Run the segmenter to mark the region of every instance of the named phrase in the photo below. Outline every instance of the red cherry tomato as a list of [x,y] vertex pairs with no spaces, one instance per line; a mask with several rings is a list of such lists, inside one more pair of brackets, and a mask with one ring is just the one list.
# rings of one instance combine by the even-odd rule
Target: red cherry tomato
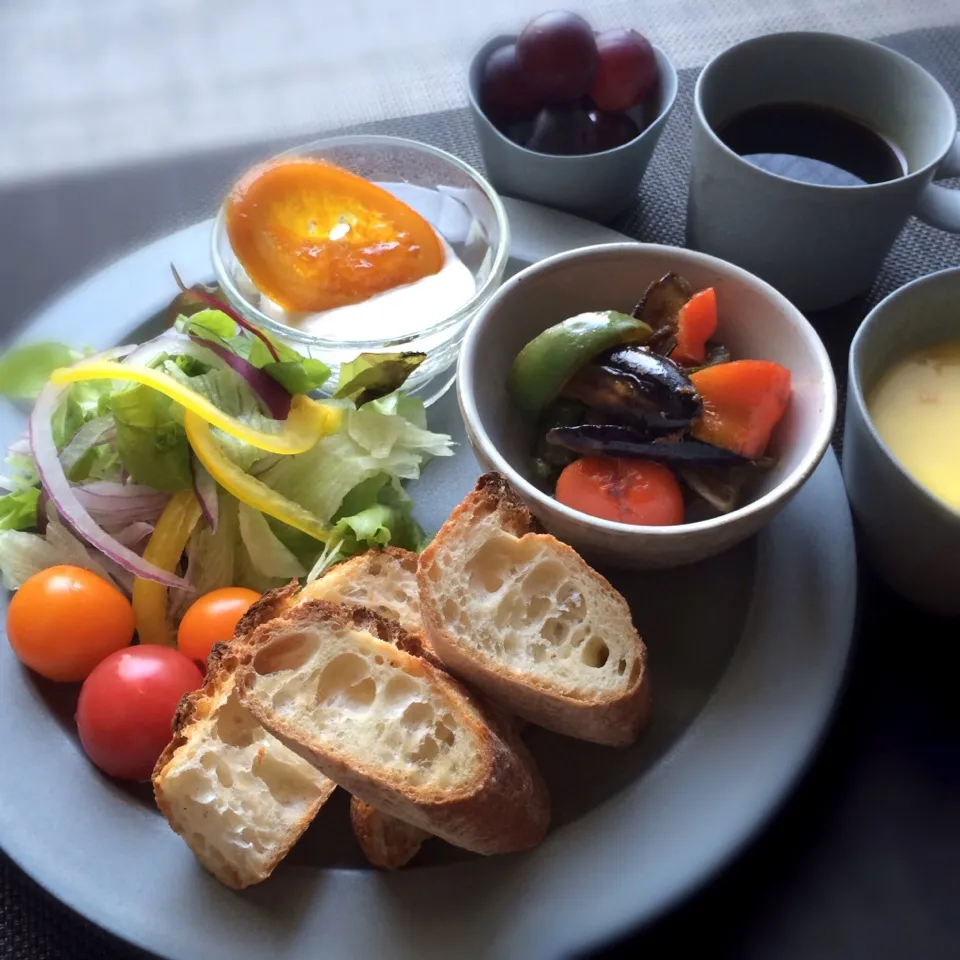
[[107,656],[131,643],[134,630],[134,616],[130,602],[114,586],[87,570],[75,566],[57,565],[31,576],[11,599],[7,615],[7,635],[13,651],[24,664],[48,679],[61,682],[80,682]]
[[100,663],[90,674],[81,688],[76,717],[81,742],[91,761],[105,773],[118,779],[141,781],[149,779],[156,761],[172,737],[171,725],[176,708],[183,695],[200,687],[204,679],[197,666],[177,651],[156,645],[141,645],[115,652]]
[[178,629],[178,648],[182,654],[192,660],[205,663],[215,642],[231,640],[239,621],[253,603],[260,599],[260,595],[252,590],[241,588],[221,588],[201,596],[187,610]]

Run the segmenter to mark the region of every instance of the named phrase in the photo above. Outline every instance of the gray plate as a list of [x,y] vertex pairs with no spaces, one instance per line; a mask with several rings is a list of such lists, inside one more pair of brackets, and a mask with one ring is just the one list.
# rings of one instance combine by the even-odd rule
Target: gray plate
[[[231,892],[208,877],[151,805],[148,791],[131,791],[102,777],[86,762],[72,728],[73,692],[40,682],[20,667],[5,643],[0,650],[0,844],[33,877],[67,905],[121,937],[175,960],[256,960],[306,957],[558,957],[648,920],[704,881],[741,847],[784,798],[818,741],[841,682],[854,624],[856,570],[850,519],[836,458],[829,452],[809,483],[759,538],[715,560],[678,571],[610,576],[631,601],[638,627],[648,643],[655,702],[653,726],[638,746],[620,753],[533,731],[528,738],[551,787],[555,829],[537,850],[521,855],[478,860],[433,841],[420,866],[390,876],[362,868],[350,835],[344,798],[330,804],[271,880],[242,894]],[[173,291],[167,264],[175,262],[187,283],[208,277],[208,222],[167,237],[114,264],[49,306],[26,331],[29,338],[60,338],[99,347],[124,341],[168,301]],[[424,526],[435,529],[470,488],[478,473],[451,393],[430,410],[431,426],[452,433],[462,446],[454,458],[433,463],[412,490]],[[514,268],[578,245],[623,239],[605,228],[516,201],[506,201],[514,233]],[[21,432],[24,417],[4,411],[0,434],[4,447]]]

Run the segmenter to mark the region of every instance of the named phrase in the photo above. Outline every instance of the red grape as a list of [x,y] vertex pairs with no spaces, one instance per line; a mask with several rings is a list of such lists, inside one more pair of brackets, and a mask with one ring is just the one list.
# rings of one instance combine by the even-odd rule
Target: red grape
[[609,150],[629,142],[639,136],[641,130],[629,115],[622,113],[607,113],[603,111],[595,110],[589,114],[595,124],[596,138],[597,144],[595,148],[599,151]]
[[555,11],[539,16],[527,25],[517,41],[517,56],[520,66],[528,81],[540,94],[544,101],[551,103],[565,103],[577,100],[588,92],[597,70],[597,45],[592,29],[582,17],[569,12]]
[[544,102],[526,79],[518,61],[516,44],[512,43],[498,48],[492,52],[483,67],[479,86],[481,107],[495,124],[499,125],[533,117]]
[[639,104],[652,90],[657,80],[658,70],[655,54],[649,41],[636,31],[625,29],[613,29],[600,34],[596,40],[598,55],[598,66],[589,93],[597,107],[604,111],[615,112],[626,110]]
[[541,153],[560,155],[574,155],[591,153],[597,150],[595,124],[586,110],[579,106],[554,106],[543,108],[538,114],[534,124],[533,131],[526,145],[528,149]]
[[523,120],[504,125],[499,128],[501,133],[510,140],[522,146],[526,145],[528,140],[532,133],[534,124],[532,120]]

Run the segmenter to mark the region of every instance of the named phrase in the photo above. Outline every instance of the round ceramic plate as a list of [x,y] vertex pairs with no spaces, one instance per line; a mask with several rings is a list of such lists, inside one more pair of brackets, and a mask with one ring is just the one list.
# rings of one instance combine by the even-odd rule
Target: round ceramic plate
[[[34,878],[70,907],[121,937],[175,960],[395,957],[497,957],[554,958],[598,943],[655,916],[704,881],[741,847],[782,800],[817,745],[841,682],[853,630],[856,580],[851,522],[837,461],[830,451],[808,484],[761,536],[718,559],[676,571],[624,575],[605,571],[630,600],[638,628],[648,644],[655,705],[652,726],[638,745],[621,753],[533,731],[528,739],[552,791],[554,827],[543,845],[527,854],[479,859],[431,840],[414,867],[389,875],[365,869],[354,846],[341,790],[270,880],[241,894],[226,889],[204,873],[143,792],[130,791],[96,773],[78,747],[65,692],[35,680],[0,644],[0,845]],[[188,284],[209,277],[207,222],[158,241],[102,271],[47,308],[24,333],[28,338],[61,339],[102,347],[134,338],[174,293],[168,264],[175,263]],[[412,489],[422,524],[435,529],[472,486],[478,473],[451,392],[430,411],[431,428],[450,432],[461,445],[455,457],[432,463]],[[624,239],[606,228],[530,205],[507,201],[514,236],[513,269],[576,246]],[[24,419],[5,410],[1,423],[4,446],[21,432]]]

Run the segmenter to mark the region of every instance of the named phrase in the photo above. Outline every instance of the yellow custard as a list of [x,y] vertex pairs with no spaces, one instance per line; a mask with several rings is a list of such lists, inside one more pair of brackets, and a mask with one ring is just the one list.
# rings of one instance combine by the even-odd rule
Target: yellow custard
[[924,348],[902,359],[883,375],[867,401],[868,409],[878,433],[905,469],[923,486],[955,509],[960,510],[960,340],[952,340]]

